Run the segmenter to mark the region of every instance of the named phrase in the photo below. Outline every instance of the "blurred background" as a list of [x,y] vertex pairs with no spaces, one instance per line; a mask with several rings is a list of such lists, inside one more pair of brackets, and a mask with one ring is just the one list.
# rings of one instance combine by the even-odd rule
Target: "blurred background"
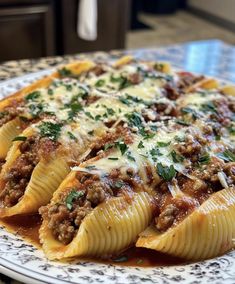
[[219,39],[231,44],[235,44],[235,0],[128,0],[0,0],[0,61],[27,58],[33,58],[93,51],[129,48],[153,47],[206,39]]

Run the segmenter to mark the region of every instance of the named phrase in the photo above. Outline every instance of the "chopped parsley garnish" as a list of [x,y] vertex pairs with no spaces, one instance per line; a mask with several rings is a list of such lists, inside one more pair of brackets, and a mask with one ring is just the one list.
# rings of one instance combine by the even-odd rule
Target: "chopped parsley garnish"
[[172,158],[174,163],[179,163],[183,162],[184,158],[182,155],[180,155],[173,150],[170,154],[171,154]]
[[134,96],[130,96],[129,94],[125,94],[125,96],[120,96],[119,99],[122,103],[128,105],[128,106],[132,104],[132,102],[139,103],[144,103],[144,100]]
[[150,129],[155,132],[158,130],[157,126],[155,125],[150,125]]
[[95,121],[99,121],[101,119],[101,115],[97,115],[94,117]]
[[110,80],[113,83],[119,83],[119,90],[121,90],[130,86],[131,85],[133,84],[125,77],[123,76],[117,77],[113,77],[115,76],[111,75]]
[[80,191],[72,190],[68,195],[65,201],[67,207],[70,211],[72,208],[74,199],[80,198],[84,196],[85,194],[85,192],[84,191]]
[[196,120],[198,117],[198,115],[195,110],[188,107],[185,107],[181,109],[181,112],[184,114],[190,114],[192,116],[193,120]]
[[108,157],[109,160],[118,160],[118,158],[116,157]]
[[202,164],[208,164],[210,161],[210,155],[208,153],[204,153],[206,154],[200,156],[198,160],[199,163]]
[[85,112],[85,115],[94,120],[94,118],[91,114],[90,112]]
[[104,151],[106,151],[114,146],[112,143],[108,143],[104,145]]
[[131,161],[135,161],[135,159],[131,154],[129,151],[126,153],[127,158]]
[[104,86],[105,82],[105,80],[101,79],[99,80],[95,83],[96,88],[97,87],[101,87]]
[[157,159],[157,156],[161,156],[164,155],[160,152],[159,148],[156,147],[152,149],[151,148],[150,152],[149,152],[152,157],[153,161],[155,161],[156,163]]
[[230,126],[227,128],[229,132],[231,135],[235,135],[235,126]]
[[12,141],[26,141],[27,137],[23,136],[19,136],[15,137]]
[[43,137],[47,137],[52,140],[57,140],[60,135],[62,126],[62,124],[55,123],[49,122],[42,122],[40,126],[39,124],[40,135]]
[[94,135],[94,130],[92,130],[87,133],[92,136]]
[[157,144],[159,147],[166,147],[170,145],[171,144],[170,140],[169,142],[166,142],[158,141]]
[[180,119],[176,119],[176,123],[177,123],[184,126],[190,126],[190,123],[184,120]]
[[31,115],[35,118],[37,117],[43,112],[44,108],[43,104],[39,103],[40,104],[33,104],[29,105],[29,111]]
[[184,142],[185,141],[185,137],[183,136],[181,137],[176,135],[175,138],[174,136],[175,141],[180,142]]
[[68,131],[67,133],[68,133],[70,139],[76,141],[77,143],[78,140],[74,135],[72,132]]
[[48,89],[48,95],[53,95],[54,93],[53,89]]
[[130,126],[133,127],[133,126],[139,128],[139,130],[142,126],[142,117],[139,113],[135,112],[131,112],[133,113],[129,113],[125,114],[125,116],[128,120]]
[[204,112],[210,112],[217,113],[216,107],[213,102],[210,102],[210,101],[206,103],[201,105],[201,110]]
[[142,141],[140,141],[138,145],[138,147],[139,149],[144,148],[144,145]]
[[235,154],[229,150],[224,150],[226,151],[217,154],[217,158],[218,156],[219,158],[224,160],[226,162],[235,162]]
[[166,181],[170,181],[175,177],[176,173],[176,172],[173,165],[170,165],[170,167],[166,166],[164,166],[160,163],[158,163],[157,166],[157,172],[161,178],[162,178]]
[[25,99],[28,101],[34,101],[38,99],[41,95],[42,94],[38,91],[35,91],[31,93],[26,96]]
[[111,108],[107,108],[107,114],[112,116],[113,115],[115,114],[115,111]]
[[72,72],[68,69],[64,67],[63,68],[58,70],[59,75],[62,77],[70,77],[72,74]]
[[144,140],[150,139],[154,137],[155,135],[155,133],[152,133],[144,131],[140,131],[140,133],[144,138]]
[[71,109],[68,113],[68,117],[69,119],[73,119],[75,115],[83,109],[83,108],[81,104],[79,103],[73,103],[69,105],[70,109]]
[[115,143],[116,147],[119,148],[120,151],[122,155],[124,155],[128,148],[128,147],[125,143],[124,141],[118,141],[116,142]]

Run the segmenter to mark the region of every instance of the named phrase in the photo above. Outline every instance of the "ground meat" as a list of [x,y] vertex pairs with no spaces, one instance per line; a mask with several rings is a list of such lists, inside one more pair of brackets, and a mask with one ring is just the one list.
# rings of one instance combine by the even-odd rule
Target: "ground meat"
[[155,221],[156,227],[159,231],[164,232],[174,224],[177,223],[186,217],[193,210],[200,205],[199,204],[195,199],[187,196],[181,196],[183,197],[172,198],[168,198],[168,202],[162,206],[160,210],[160,214],[159,216],[155,218]]
[[[70,243],[76,234],[83,219],[98,205],[113,196],[118,196],[120,192],[127,193],[130,187],[127,182],[117,179],[117,173],[113,171],[109,177],[103,177],[101,181],[99,176],[86,173],[78,172],[76,176],[77,183],[73,185],[73,187],[66,189],[60,196],[61,201],[52,205],[50,204],[40,209],[40,213],[44,219],[49,220],[48,226],[52,231],[53,236],[61,242],[66,245]],[[71,206],[68,208],[66,201],[69,195],[72,191],[83,192],[80,196],[73,198]]]
[[175,219],[176,213],[177,215],[178,210],[176,206],[172,204],[169,204],[160,214],[156,219],[155,217],[156,228],[160,231],[166,231],[173,223]]
[[36,137],[32,136],[22,143],[19,148],[22,154],[17,158],[12,167],[5,178],[5,186],[3,190],[0,195],[0,197],[3,201],[5,206],[10,207],[16,204],[20,198],[21,198],[30,179],[32,172],[34,168],[38,162],[37,149],[38,144],[38,140]]
[[15,205],[23,195],[31,177],[31,175],[35,167],[38,163],[40,158],[40,153],[43,153],[44,157],[48,158],[49,154],[53,151],[58,147],[58,143],[51,140],[47,138],[41,138],[41,140],[39,136],[31,136],[25,141],[20,144],[19,149],[21,153],[19,157],[15,160],[14,164],[8,172],[4,179],[5,185],[4,189],[1,191],[0,198],[3,202],[6,207],[10,207]]
[[143,82],[143,76],[139,73],[132,73],[134,74],[130,74],[128,77],[128,81],[132,84],[139,84],[142,80]]
[[189,87],[204,79],[204,76],[196,76],[189,72],[179,72],[180,79],[177,83],[177,87],[182,91],[184,91]]
[[158,119],[161,119],[163,115],[164,116],[175,116],[177,115],[177,111],[175,106],[173,104],[161,103],[156,103],[154,106],[154,110],[155,108],[157,112],[159,117]]
[[177,145],[177,150],[183,155],[188,158],[193,162],[197,162],[198,160],[199,155],[202,151],[203,150],[203,146],[207,143],[207,139],[202,136],[197,134],[193,136],[189,134],[185,138],[185,142],[181,143]]
[[19,106],[22,105],[22,102],[21,102],[14,100],[11,103],[11,105],[5,108],[0,113],[0,127],[9,121],[15,118],[20,113]]
[[164,90],[167,98],[171,100],[175,100],[180,96],[180,92],[178,88],[169,83],[168,83],[164,86]]
[[97,64],[95,67],[90,70],[90,72],[96,74],[94,75],[99,76],[105,73],[105,71],[103,67],[101,66],[103,65]]

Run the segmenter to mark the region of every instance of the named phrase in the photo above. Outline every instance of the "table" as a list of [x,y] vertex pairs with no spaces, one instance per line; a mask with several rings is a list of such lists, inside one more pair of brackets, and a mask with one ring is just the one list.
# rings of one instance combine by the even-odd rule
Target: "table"
[[[0,83],[6,80],[29,73],[52,68],[60,64],[64,64],[75,59],[87,58],[104,59],[113,59],[124,54],[132,54],[138,58],[149,60],[169,61],[174,66],[188,71],[206,74],[206,75],[218,77],[235,83],[235,47],[218,40],[208,40],[204,41],[197,41],[163,47],[123,51],[99,52],[83,54],[71,55],[29,60],[10,61],[0,64]],[[20,283],[5,276],[0,274],[0,283],[11,284]]]

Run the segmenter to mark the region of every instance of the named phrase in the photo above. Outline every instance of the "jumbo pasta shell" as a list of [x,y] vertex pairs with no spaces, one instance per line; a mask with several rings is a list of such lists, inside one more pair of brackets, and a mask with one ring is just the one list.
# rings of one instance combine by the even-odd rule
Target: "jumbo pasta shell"
[[144,247],[152,249],[185,259],[192,260],[200,260],[214,257],[222,254],[233,248],[234,248],[235,228],[235,224],[234,220],[235,214],[235,193],[234,188],[227,188],[229,189],[224,189],[214,194],[197,209],[180,223],[177,225],[169,229],[164,233],[159,233],[154,227],[150,227],[141,234],[136,244],[137,247]]
[[58,157],[60,158],[55,158],[50,161],[42,160],[38,163],[33,172],[29,183],[22,198],[20,200],[16,205],[8,208],[0,208],[0,217],[7,217],[19,214],[36,213],[39,207],[48,203],[52,197],[53,193],[58,187],[67,174],[69,173],[70,169],[66,161],[63,157]]
[[150,195],[144,192],[139,193],[135,193],[131,201],[126,200],[124,197],[115,197],[99,205],[89,214],[84,219],[75,237],[71,243],[67,245],[64,245],[53,237],[51,229],[48,228],[48,221],[44,220],[40,230],[40,239],[44,252],[49,259],[60,259],[77,256],[102,256],[106,254],[112,254],[117,253],[126,248],[136,241],[137,236],[143,229],[147,227],[152,218],[152,212],[151,199]]
[[6,156],[12,144],[12,140],[18,135],[19,135],[21,131],[20,127],[20,123],[19,118],[16,118],[12,120],[3,125],[0,129],[0,159],[5,159]]

